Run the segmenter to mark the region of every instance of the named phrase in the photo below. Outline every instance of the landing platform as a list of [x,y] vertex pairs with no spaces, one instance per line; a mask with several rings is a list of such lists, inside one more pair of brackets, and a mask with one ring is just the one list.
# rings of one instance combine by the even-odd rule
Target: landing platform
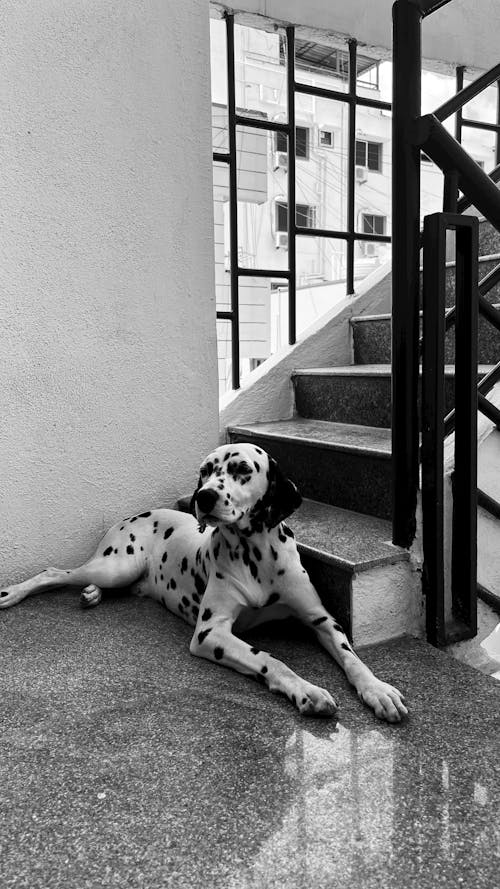
[[498,887],[500,823],[498,817],[500,798],[500,683],[411,638],[366,649],[362,655],[373,670],[405,691],[412,712],[409,721],[397,727],[381,724],[358,700],[337,667],[314,643],[263,630],[251,637],[311,681],[329,688],[341,701],[339,720],[315,721],[298,716],[289,703],[245,677],[189,656],[190,628],[152,602],[112,596],[94,610],[81,611],[75,593],[41,595],[0,614],[0,698],[2,709],[0,884],[3,889],[220,889],[349,889],[469,887],[491,889]]

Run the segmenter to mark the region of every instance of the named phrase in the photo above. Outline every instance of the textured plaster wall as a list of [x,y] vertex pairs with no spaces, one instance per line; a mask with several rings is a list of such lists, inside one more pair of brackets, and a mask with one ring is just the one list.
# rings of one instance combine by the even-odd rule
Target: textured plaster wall
[[[448,5],[440,9],[424,22],[422,34],[423,55],[426,60],[436,63],[444,62],[452,66],[459,64],[483,69],[498,64],[498,35],[500,27],[500,5],[497,0],[452,0]],[[239,0],[231,8],[235,10],[266,17],[281,22],[301,25],[336,35],[356,38],[362,44],[387,50],[392,46],[392,0],[351,0],[347,3],[324,0],[310,0],[306,3],[301,0]],[[229,8],[231,4],[217,3]]]
[[0,72],[1,255],[0,260],[0,577],[5,583],[51,564],[67,566],[87,555],[110,522],[148,505],[172,504],[178,495],[191,490],[199,459],[216,443],[218,423],[212,220],[208,5],[205,0],[36,0],[7,0],[2,4]]

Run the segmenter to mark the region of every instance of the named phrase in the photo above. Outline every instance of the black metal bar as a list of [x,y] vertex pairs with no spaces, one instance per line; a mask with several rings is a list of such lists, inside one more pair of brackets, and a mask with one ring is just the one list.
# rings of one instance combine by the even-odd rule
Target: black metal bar
[[500,613],[500,601],[498,597],[493,593],[481,584],[479,582],[477,585],[477,593],[478,597],[492,608],[496,613]]
[[[462,139],[462,109],[461,107],[457,109],[455,121],[455,137],[457,141],[461,143]],[[458,66],[456,70],[456,92],[459,93],[463,89],[465,66]]]
[[291,345],[296,342],[296,135],[295,112],[295,33],[293,27],[288,27],[286,31],[287,47],[287,98],[288,120],[287,128],[288,140],[287,200],[288,206],[288,264],[289,268],[288,299],[288,338]]
[[453,485],[452,583],[452,608],[454,617],[467,628],[462,635],[472,637],[477,633],[477,384],[477,354],[478,296],[477,289],[479,244],[478,219],[474,217],[461,217],[461,222],[456,228],[456,272],[455,377],[455,463]]
[[232,388],[237,390],[240,386],[239,316],[238,242],[237,197],[237,164],[236,131],[235,69],[234,48],[234,16],[226,13],[227,74],[228,102],[228,123],[229,165],[229,203],[230,225],[230,275],[231,309],[232,316],[231,325]]
[[444,412],[444,344],[446,233],[441,214],[434,214],[424,219],[423,251],[424,257],[423,292],[422,414],[422,505],[424,562],[423,567],[423,589],[426,601],[426,624],[428,641],[435,645],[443,645],[445,641],[444,580],[444,496],[443,473],[444,438],[443,416]]
[[477,490],[477,505],[489,512],[495,519],[500,519],[500,503],[485,492],[479,488]]
[[221,310],[217,310],[216,315],[217,319],[220,320],[227,320],[232,321],[233,317],[233,315],[232,311],[228,310],[229,311]]
[[411,546],[416,530],[416,505],[419,476],[419,435],[417,409],[419,358],[419,275],[420,203],[420,150],[413,144],[411,137],[415,119],[421,114],[421,10],[408,0],[398,0],[393,7],[393,42],[394,76],[393,82],[392,215],[393,224],[392,249],[393,265],[392,284],[392,430],[393,484],[393,542],[404,547]]
[[[457,212],[462,213],[472,205],[472,201],[468,197],[464,196],[459,201],[457,207]],[[488,173],[489,178],[494,182],[498,182],[500,179],[500,163],[497,163],[494,169]]]
[[[350,235],[354,234],[355,226],[355,153],[356,131],[356,93],[357,71],[357,44],[356,40],[349,40],[349,73],[348,90],[350,98],[348,122],[348,147],[347,158],[348,170],[347,193],[347,229]],[[346,272],[346,287],[348,295],[354,293],[354,240],[350,237],[347,243]]]
[[[315,96],[317,97],[335,101],[341,101],[349,104],[352,100],[350,93],[307,84],[300,82],[295,82],[295,91],[302,94]],[[356,103],[363,106],[377,109],[390,111],[392,108],[392,104],[386,101],[374,99],[368,97],[356,96]]]
[[213,160],[214,162],[225,163],[229,164],[230,162],[230,155],[225,153],[217,152],[213,152]]
[[484,376],[478,385],[478,392],[484,395],[486,395],[500,379],[500,361],[489,373]]
[[290,270],[255,269],[238,266],[238,276],[270,278],[270,277],[288,279],[290,276]]
[[296,234],[301,236],[320,237],[336,239],[367,241],[378,243],[391,243],[391,237],[386,235],[379,235],[361,232],[352,232],[326,229],[322,229],[300,226],[296,226]]
[[458,190],[458,175],[456,170],[454,170],[445,172],[444,177],[443,206],[443,212],[455,213],[457,212]]
[[490,131],[498,133],[500,129],[499,125],[495,123],[478,121],[462,117],[462,124],[467,127],[481,130]]
[[434,115],[439,121],[443,121],[478,95],[478,94],[498,80],[500,76],[500,64],[497,64],[460,91],[440,106],[434,111]]
[[235,116],[235,122],[237,126],[244,126],[252,128],[268,130],[268,131],[277,132],[288,133],[288,124],[268,120],[264,118],[253,118],[237,114]]
[[420,118],[414,128],[414,135],[415,145],[424,150],[442,170],[457,170],[459,187],[466,194],[481,213],[488,218],[494,227],[500,230],[500,194],[488,175],[484,172],[445,128],[432,114]]
[[500,410],[480,392],[478,392],[478,406],[480,411],[486,416],[500,429]]
[[[495,143],[495,162],[497,166],[500,165],[500,138],[497,132]],[[497,123],[500,127],[500,79],[497,83]]]

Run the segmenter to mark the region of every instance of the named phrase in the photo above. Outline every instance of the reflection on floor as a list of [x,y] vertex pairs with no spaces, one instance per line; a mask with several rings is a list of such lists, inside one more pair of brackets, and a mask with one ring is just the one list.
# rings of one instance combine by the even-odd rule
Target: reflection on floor
[[253,637],[311,681],[329,688],[342,700],[339,722],[308,720],[297,715],[289,703],[246,678],[188,655],[189,628],[151,602],[111,598],[93,611],[80,611],[74,593],[42,595],[0,615],[1,648],[0,694],[3,716],[0,792],[3,826],[0,835],[0,885],[20,889],[86,889],[92,887],[143,889],[304,889],[308,887],[469,887],[497,889],[500,860],[500,683],[411,638],[365,650],[364,657],[376,672],[406,691],[412,717],[402,726],[381,725],[358,700],[335,665],[311,642],[262,633]]

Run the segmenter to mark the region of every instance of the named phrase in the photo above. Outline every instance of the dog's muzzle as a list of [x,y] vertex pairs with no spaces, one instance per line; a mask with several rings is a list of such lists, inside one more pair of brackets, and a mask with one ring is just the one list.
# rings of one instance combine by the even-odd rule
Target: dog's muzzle
[[210,515],[219,499],[217,491],[210,489],[200,489],[195,496],[195,502],[198,508],[199,513],[205,516]]

